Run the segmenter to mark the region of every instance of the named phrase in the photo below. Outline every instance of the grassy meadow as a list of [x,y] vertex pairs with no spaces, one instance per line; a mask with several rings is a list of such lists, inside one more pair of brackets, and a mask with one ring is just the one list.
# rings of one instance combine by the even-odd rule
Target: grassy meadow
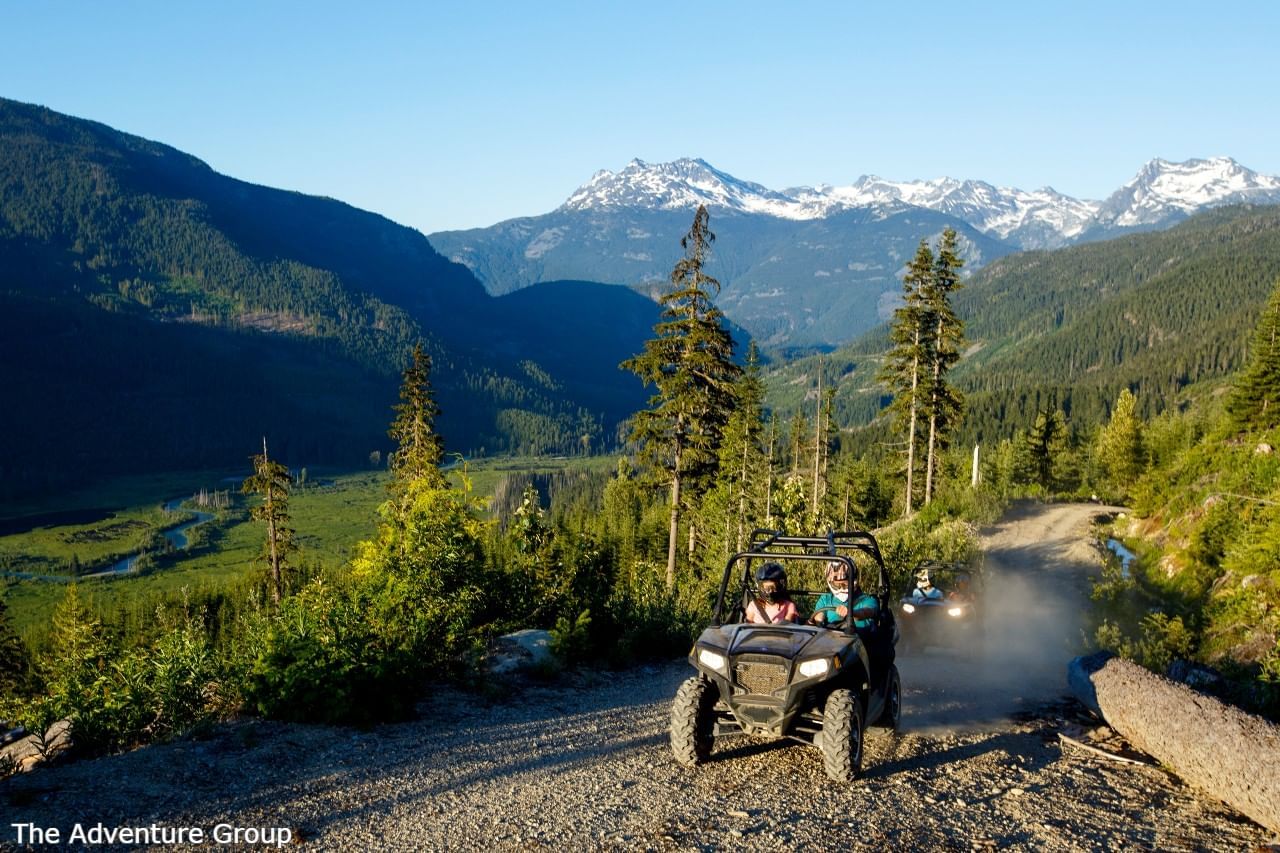
[[[264,533],[260,525],[249,519],[245,500],[239,493],[238,475],[205,471],[123,478],[55,500],[3,507],[3,517],[8,519],[81,510],[110,510],[109,516],[82,524],[56,524],[0,536],[0,583],[15,627],[29,643],[40,645],[47,634],[53,611],[64,594],[64,581],[13,578],[15,571],[45,576],[66,576],[73,554],[87,572],[136,552],[161,531],[184,519],[187,514],[163,512],[162,502],[201,489],[231,491],[232,508],[216,512],[213,520],[188,531],[190,548],[158,556],[142,574],[80,579],[80,588],[100,612],[109,613],[153,597],[157,602],[189,590],[226,588],[259,570]],[[291,492],[290,507],[302,561],[332,571],[345,565],[357,543],[375,534],[378,507],[386,498],[386,471],[336,472],[308,470],[308,484]],[[613,470],[615,458],[514,457],[486,459],[451,465],[446,472],[451,482],[459,486],[465,477],[476,496],[491,497],[505,477],[522,474],[545,474],[568,470]]]

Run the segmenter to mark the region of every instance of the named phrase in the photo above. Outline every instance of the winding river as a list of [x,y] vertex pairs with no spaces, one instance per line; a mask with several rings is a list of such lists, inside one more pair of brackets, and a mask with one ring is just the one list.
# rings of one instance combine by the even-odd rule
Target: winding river
[[[182,510],[181,504],[186,498],[180,497],[164,502],[164,509],[168,512],[185,511],[194,513],[194,518],[163,531],[163,535],[173,546],[175,550],[187,549],[189,542],[185,532],[214,518],[213,514],[197,510]],[[133,570],[141,554],[136,554],[117,561],[109,569],[82,576],[88,578],[127,574]]]

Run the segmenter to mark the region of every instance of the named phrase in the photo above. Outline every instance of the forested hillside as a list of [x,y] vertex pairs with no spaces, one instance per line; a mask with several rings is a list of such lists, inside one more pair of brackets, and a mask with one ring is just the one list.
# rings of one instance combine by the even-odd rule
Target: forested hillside
[[[453,450],[563,452],[600,444],[643,397],[638,383],[578,345],[581,328],[604,310],[619,321],[617,344],[635,352],[657,309],[644,298],[584,283],[575,294],[536,287],[511,309],[487,294],[466,269],[443,259],[420,233],[336,201],[260,187],[219,175],[191,156],[99,124],[0,99],[0,356],[6,371],[0,401],[9,413],[0,427],[0,500],[112,473],[241,463],[267,432],[277,453],[289,463],[360,464],[388,446],[384,424],[407,351],[420,338],[434,359],[445,439]],[[551,367],[543,341],[554,336],[558,358]]]
[[[1030,424],[1038,411],[1055,406],[1078,423],[1098,423],[1105,418],[1122,387],[1136,392],[1142,412],[1147,415],[1176,405],[1189,385],[1225,377],[1241,366],[1250,330],[1280,270],[1280,210],[1273,207],[1232,207],[1204,213],[1168,231],[1135,235],[1051,252],[1031,252],[1000,258],[975,275],[955,297],[955,309],[965,324],[968,349],[954,372],[957,384],[966,394],[968,411],[959,433],[965,438],[984,441],[1006,437]],[[823,365],[825,387],[838,387],[835,405],[839,420],[847,424],[868,423],[888,401],[874,377],[888,340],[885,329],[877,329],[847,348],[780,368],[771,378],[772,401],[785,411],[817,384],[817,365]]]
[[[861,208],[843,211],[822,219],[801,221],[715,209],[711,218],[718,237],[707,268],[724,285],[716,301],[730,321],[744,328],[765,346],[823,346],[847,341],[887,318],[886,299],[897,292],[901,267],[923,234],[937,235],[950,226],[960,230],[964,255],[976,267],[1014,248],[945,213],[896,204],[885,209]],[[581,278],[640,287],[664,284],[678,256],[679,236],[687,226],[688,211],[625,208],[560,210],[541,216],[515,219],[486,228],[431,234],[431,240],[445,255],[467,265],[492,293],[506,293],[538,282],[566,278]]]

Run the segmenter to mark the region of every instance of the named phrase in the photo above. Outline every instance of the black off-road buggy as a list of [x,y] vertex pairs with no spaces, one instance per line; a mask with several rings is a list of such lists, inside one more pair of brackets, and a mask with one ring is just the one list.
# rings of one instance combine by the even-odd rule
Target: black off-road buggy
[[[773,739],[790,739],[820,749],[827,775],[839,782],[852,781],[862,769],[864,726],[869,723],[896,729],[901,715],[901,685],[893,654],[897,633],[889,595],[889,577],[874,536],[860,531],[803,537],[756,530],[749,550],[731,556],[724,571],[711,627],[704,630],[690,652],[690,661],[699,673],[682,684],[671,707],[670,740],[677,761],[690,767],[708,760],[717,737],[742,734]],[[805,619],[811,618],[815,601],[826,592],[825,568],[832,559],[841,561],[880,605],[872,628],[856,629],[853,612],[840,623],[823,627],[802,623],[753,624],[746,621],[746,607],[756,597],[755,570],[765,562],[781,562],[790,578],[790,594]]]
[[921,572],[927,571],[940,598],[923,597],[910,590],[899,601],[899,621],[904,648],[916,651],[931,646],[946,647],[968,655],[981,654],[985,636],[983,605],[984,578],[980,564],[928,560],[917,564],[911,575],[913,585]]

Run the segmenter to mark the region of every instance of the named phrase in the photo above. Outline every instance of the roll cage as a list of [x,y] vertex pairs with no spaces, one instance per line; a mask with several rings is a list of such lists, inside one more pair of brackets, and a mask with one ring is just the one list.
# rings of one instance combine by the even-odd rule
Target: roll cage
[[[859,569],[852,556],[859,553],[869,558],[878,572],[876,595],[882,613],[889,612],[889,576],[877,542],[869,532],[859,530],[835,532],[814,536],[797,536],[766,529],[757,529],[752,532],[748,549],[731,556],[726,563],[713,616],[713,624],[718,627],[725,624],[725,617],[734,611],[725,609],[731,579],[735,576],[735,566],[741,567],[738,597],[742,601],[754,586],[753,564],[757,561],[775,561],[830,562],[838,559],[846,564],[852,577],[856,577]],[[853,619],[845,619],[842,631],[848,635],[855,634]],[[793,590],[797,593],[818,595],[819,591]]]

